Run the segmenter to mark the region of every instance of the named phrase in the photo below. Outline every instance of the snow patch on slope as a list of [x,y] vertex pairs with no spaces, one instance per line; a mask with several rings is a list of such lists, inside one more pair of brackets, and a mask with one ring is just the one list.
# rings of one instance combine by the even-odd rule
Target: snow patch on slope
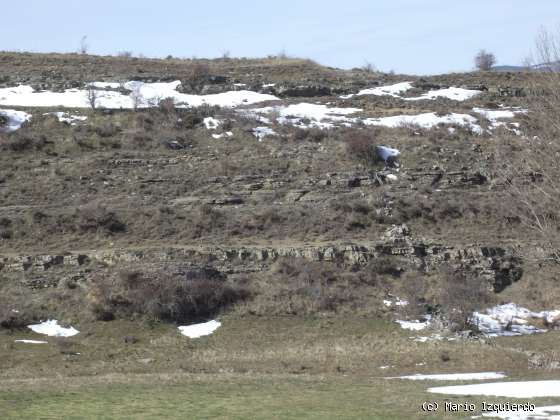
[[[513,411],[506,411],[483,413],[481,417],[497,418],[507,420],[560,420],[560,404],[555,406],[549,406],[537,407],[533,410],[525,410],[521,409]],[[481,418],[478,416],[474,416],[473,418]]]
[[396,379],[419,380],[453,381],[479,380],[483,380],[502,379],[507,377],[505,374],[496,372],[482,372],[478,373],[464,373],[442,374],[418,374],[406,376],[394,377],[387,379]]
[[19,111],[7,109],[0,109],[0,117],[6,118],[7,122],[4,126],[0,126],[0,132],[13,132],[19,129],[23,124],[31,119],[31,115],[22,111]]
[[65,123],[72,125],[76,125],[78,122],[82,122],[86,120],[87,120],[88,116],[83,116],[73,115],[68,113],[62,112],[55,112],[51,113],[44,114],[46,115],[52,115],[56,116],[59,121]]
[[270,128],[266,127],[262,126],[264,127],[257,127],[252,130],[253,133],[256,138],[260,141],[261,141],[267,136],[271,136],[276,134],[276,132]]
[[344,99],[348,99],[357,96],[373,95],[376,96],[385,96],[400,97],[400,93],[401,94],[413,88],[412,82],[401,82],[393,85],[383,86],[361,90],[357,94],[353,94],[340,96],[340,98]]
[[60,326],[57,320],[49,320],[36,324],[27,326],[33,331],[37,333],[50,336],[63,337],[70,337],[78,334],[80,332],[71,326],[67,328]]
[[462,126],[470,129],[476,133],[481,134],[482,130],[476,118],[467,114],[460,114],[452,113],[447,115],[439,116],[434,113],[423,113],[425,114],[413,115],[402,115],[389,117],[375,118],[368,118],[363,121],[365,125],[383,126],[392,128],[396,128],[410,125],[428,129],[435,127],[441,124]]
[[441,89],[436,90],[432,90],[424,94],[419,97],[409,98],[402,98],[408,101],[429,100],[433,100],[439,98],[445,98],[457,101],[464,101],[469,99],[482,93],[481,91],[477,90],[472,90],[461,88],[453,87]]
[[513,398],[527,398],[550,397],[560,397],[560,380],[550,380],[546,381],[505,382],[486,383],[484,384],[475,384],[458,386],[440,387],[429,388],[427,392],[434,393],[452,395],[478,395],[502,397]]
[[220,327],[221,323],[215,320],[214,320],[204,323],[195,324],[187,326],[179,326],[178,329],[180,330],[181,334],[186,336],[190,338],[198,338],[204,336],[210,335]]
[[[95,89],[68,89],[63,92],[35,91],[32,87],[23,85],[16,87],[4,88],[0,89],[0,105],[5,105],[39,107],[52,107],[87,108],[91,106],[88,100],[88,93],[95,92],[95,105],[100,108],[115,109],[126,109],[156,107],[162,99],[171,98],[177,107],[195,107],[203,105],[226,107],[233,107],[252,104],[265,101],[278,100],[275,96],[246,90],[232,91],[217,94],[199,95],[184,94],[177,91],[181,83],[177,81],[166,83],[148,83],[136,81],[130,81],[122,84],[110,82],[96,82],[89,84]],[[114,89],[120,87],[131,92],[126,94],[112,90],[104,90],[104,88]]]
[[312,127],[323,128],[331,128],[335,127],[335,123],[350,124],[355,123],[357,119],[347,117],[347,116],[363,110],[359,108],[331,108],[323,104],[299,103],[286,106],[280,106],[252,109],[251,112],[258,115],[265,114],[265,115],[274,114],[278,116],[277,121],[281,124],[290,124],[302,128],[308,128]]
[[491,337],[502,336],[515,336],[546,332],[546,329],[541,329],[529,324],[529,320],[539,320],[547,324],[551,324],[560,320],[560,310],[534,312],[519,306],[514,303],[502,304],[487,310],[485,313],[474,312],[473,317],[473,321],[484,334]]

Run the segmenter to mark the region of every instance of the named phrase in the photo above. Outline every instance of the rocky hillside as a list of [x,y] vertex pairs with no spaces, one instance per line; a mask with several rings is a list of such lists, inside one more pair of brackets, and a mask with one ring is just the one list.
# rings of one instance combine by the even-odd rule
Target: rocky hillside
[[[166,311],[162,316],[181,321],[225,312],[286,314],[352,312],[390,316],[382,302],[388,296],[403,295],[423,310],[435,310],[449,270],[462,273],[467,281],[483,281],[493,302],[509,299],[546,305],[556,296],[548,290],[546,273],[537,280],[534,275],[534,261],[547,254],[536,237],[510,214],[513,207],[499,167],[504,151],[520,157],[532,127],[524,97],[527,75],[520,73],[455,74],[423,78],[327,68],[307,60],[276,58],[257,60],[151,60],[131,58],[0,53],[0,194],[0,306],[18,311],[2,315],[5,325],[55,317],[70,322],[94,318],[104,319],[142,311],[128,292],[132,279],[158,279],[169,283],[179,278],[204,279],[206,289],[193,299],[206,309],[176,316]],[[212,301],[218,290],[223,300]]]

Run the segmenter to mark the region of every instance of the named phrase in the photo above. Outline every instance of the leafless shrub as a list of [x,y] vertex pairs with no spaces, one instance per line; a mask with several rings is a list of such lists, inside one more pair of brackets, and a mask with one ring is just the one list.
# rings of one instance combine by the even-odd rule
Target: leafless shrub
[[200,269],[189,269],[182,272],[169,274],[163,272],[144,274],[137,271],[125,271],[109,281],[105,279],[100,279],[96,282],[89,295],[90,307],[96,317],[101,320],[110,320],[116,317],[147,316],[152,319],[163,321],[182,322],[199,319],[216,315],[219,311],[236,302],[247,297],[247,292],[243,289],[229,284],[223,275],[215,270],[204,268]]
[[455,331],[459,331],[467,329],[476,329],[476,325],[472,325],[472,314],[476,311],[481,309],[491,302],[492,290],[487,280],[484,279],[475,273],[470,272],[462,268],[456,268],[449,266],[443,266],[441,269],[442,281],[442,286],[439,297],[439,301],[443,314],[449,323],[449,327]]
[[115,212],[109,211],[103,207],[92,205],[78,209],[75,213],[75,223],[78,231],[83,233],[92,232],[102,232],[109,235],[125,232],[127,228],[126,224],[120,220]]
[[343,140],[345,141],[348,155],[359,162],[366,168],[371,168],[381,162],[376,151],[376,146],[373,139],[366,132],[358,130],[351,130],[346,133]]
[[507,216],[519,220],[523,225],[539,235],[543,245],[550,250],[550,259],[560,264],[560,186],[558,182],[560,178],[560,98],[560,74],[551,63],[560,63],[560,33],[554,34],[543,30],[536,41],[537,60],[545,65],[541,71],[531,73],[526,91],[529,108],[530,140],[524,142],[517,158],[507,147],[502,147],[501,165],[500,169],[512,198],[512,205],[505,209]]
[[130,94],[130,97],[132,101],[133,109],[136,111],[144,102],[144,98],[142,94],[139,86],[134,86]]
[[200,91],[209,78],[211,73],[210,68],[207,64],[198,61],[194,61],[188,66],[186,74],[186,80],[184,80],[186,86],[190,87],[191,90],[196,92]]
[[87,85],[86,96],[87,101],[89,105],[92,110],[95,110],[97,106],[97,102],[99,95],[99,91],[94,87],[92,83],[88,83]]
[[377,70],[376,66],[372,63],[366,60],[361,68],[361,70],[365,72],[370,74],[372,73],[376,73],[377,71]]
[[537,353],[530,356],[528,361],[528,365],[530,369],[537,369],[541,370],[550,371],[560,370],[560,353],[555,350],[548,350],[542,353]]
[[81,38],[79,48],[79,53],[83,54],[87,54],[87,53],[89,49],[89,45],[87,42],[87,36],[85,35]]
[[481,71],[489,71],[496,62],[496,59],[493,53],[488,52],[484,49],[481,49],[474,58],[474,62],[477,69]]
[[175,111],[175,100],[171,97],[160,100],[158,106],[160,110],[161,111],[165,114],[170,114]]
[[31,150],[42,150],[48,143],[46,136],[42,134],[32,133],[21,133],[17,132],[3,138],[0,138],[0,151],[10,151],[19,153]]
[[133,55],[134,54],[130,51],[122,51],[118,52],[117,56],[123,58],[131,58]]

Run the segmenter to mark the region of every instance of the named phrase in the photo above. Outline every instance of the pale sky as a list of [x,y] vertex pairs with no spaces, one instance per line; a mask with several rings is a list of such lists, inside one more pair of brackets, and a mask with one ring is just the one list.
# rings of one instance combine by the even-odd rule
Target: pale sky
[[218,57],[228,50],[232,56],[260,57],[285,51],[289,55],[311,58],[322,64],[343,68],[360,67],[367,61],[384,71],[394,70],[399,73],[429,74],[472,70],[474,56],[482,47],[496,54],[499,64],[521,65],[531,51],[540,28],[555,29],[560,23],[560,0],[299,0],[268,1],[236,0],[191,1],[187,0],[27,0],[20,3],[10,2],[11,6],[0,7],[3,17],[0,27],[0,50],[46,52],[74,52],[78,50],[81,37],[87,35],[91,53],[104,55],[127,51],[151,57],[164,57],[170,54],[177,57]]

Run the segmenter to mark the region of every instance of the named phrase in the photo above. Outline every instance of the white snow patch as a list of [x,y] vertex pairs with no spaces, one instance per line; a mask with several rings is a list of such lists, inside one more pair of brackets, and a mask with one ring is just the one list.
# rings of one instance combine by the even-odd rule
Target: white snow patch
[[[395,299],[389,299],[383,300],[384,305],[387,307],[392,307],[393,305],[398,306],[406,306],[410,303],[406,300],[398,297],[393,298]],[[393,175],[394,178],[396,181],[397,177]],[[388,177],[393,174],[391,174],[386,176]]]
[[391,128],[396,128],[409,125],[423,127],[421,128],[429,129],[441,124],[452,125],[456,125],[469,128],[476,133],[481,134],[483,131],[477,122],[476,118],[467,114],[459,114],[453,113],[443,116],[439,116],[434,113],[423,113],[425,114],[411,115],[403,115],[379,118],[370,118],[363,120],[365,125],[383,126]]
[[507,377],[505,374],[496,372],[482,372],[478,373],[464,373],[442,374],[419,374],[389,378],[387,379],[396,379],[419,380],[451,381],[483,380],[502,379]]
[[215,139],[228,138],[233,136],[233,133],[230,131],[225,132],[220,134],[212,134],[212,137]]
[[399,93],[401,94],[413,88],[412,82],[402,82],[396,84],[366,89],[360,91],[355,95],[347,95],[339,96],[343,99],[348,99],[354,96],[374,95],[377,96],[385,96],[400,97]]
[[[138,107],[145,108],[158,106],[160,101],[170,97],[178,107],[195,107],[203,105],[226,107],[235,107],[241,105],[247,105],[270,100],[279,100],[275,96],[246,90],[232,91],[217,94],[201,95],[182,94],[176,90],[182,82],[178,81],[166,83],[148,83],[136,81],[130,81],[118,86],[132,92],[128,95],[115,91],[109,91],[98,88],[116,88],[116,83],[95,82],[91,84],[97,96],[96,106],[100,108],[117,109],[121,108],[130,109]],[[0,89],[0,105],[28,106],[37,107],[53,107],[86,108],[90,107],[87,89],[68,89],[63,92],[56,92],[44,91],[36,92],[31,86],[19,85],[21,86]]]
[[48,342],[47,341],[33,340],[21,339],[23,340],[15,340],[15,343],[34,344],[48,344]]
[[0,132],[12,132],[18,130],[23,124],[31,119],[31,115],[22,111],[19,111],[7,109],[0,109],[0,117],[3,117],[7,119],[7,124],[3,126],[0,126]]
[[529,324],[530,319],[540,320],[550,324],[560,319],[560,310],[533,312],[528,309],[519,306],[514,303],[502,304],[487,310],[486,313],[474,312],[472,320],[485,335],[493,337],[500,336],[514,336],[545,332],[547,331]]
[[457,101],[464,101],[469,99],[482,93],[481,91],[477,90],[472,90],[461,88],[453,87],[448,88],[435,90],[430,91],[424,94],[419,97],[409,98],[403,98],[404,100],[411,101],[426,100],[430,100],[442,97]]
[[[560,404],[555,406],[551,406],[535,407],[535,409],[526,411],[521,409],[513,411],[506,411],[483,413],[481,417],[497,418],[507,420],[560,420]],[[480,416],[474,416],[473,418],[480,418]]]
[[203,121],[204,124],[207,129],[214,129],[218,128],[221,124],[222,122],[219,120],[212,117],[205,117]]
[[268,127],[257,127],[252,130],[252,131],[255,136],[260,141],[262,141],[266,136],[275,135],[276,133],[275,131]]
[[269,83],[267,84],[263,84],[262,87],[264,88],[273,87],[277,84],[273,83]]
[[63,337],[70,337],[78,334],[80,332],[71,326],[67,328],[60,326],[57,320],[48,320],[39,324],[29,325],[28,328],[37,333],[50,336]]
[[[278,117],[277,121],[282,124],[291,124],[303,128],[315,127],[322,128],[331,128],[335,126],[333,123],[356,123],[356,118],[347,118],[347,116],[363,110],[359,108],[329,108],[327,105],[321,104],[300,103],[286,106],[282,106],[259,108],[250,111],[255,114],[267,114],[276,113]],[[303,120],[309,120],[308,122]]]
[[499,382],[480,384],[476,384],[456,386],[428,388],[428,392],[433,393],[452,395],[478,395],[502,397],[513,398],[527,398],[550,397],[560,397],[560,380],[550,380],[546,381],[505,382]]
[[124,83],[114,82],[92,82],[87,84],[87,86],[88,86],[100,89],[118,89],[122,87],[124,88]]
[[46,115],[53,115],[57,117],[57,118],[60,122],[67,123],[71,125],[75,125],[79,122],[83,122],[83,121],[87,120],[88,116],[83,116],[73,115],[68,113],[62,112],[55,112],[51,113],[44,114]]
[[423,336],[411,337],[412,340],[416,342],[424,343],[432,341],[455,341],[458,339],[455,337],[446,337],[440,334],[436,333],[433,334],[429,336]]
[[500,120],[507,119],[512,119],[518,114],[524,114],[528,112],[528,110],[519,108],[506,108],[501,105],[502,109],[498,110],[493,110],[481,108],[474,107],[472,112],[479,114],[485,118],[490,122],[490,131],[499,127],[504,127],[509,130],[514,132],[515,134],[519,135],[522,133],[518,130],[521,124],[514,122],[510,122],[502,121]]
[[400,151],[397,149],[391,148],[384,146],[376,146],[376,153],[379,158],[385,161],[386,161],[390,158],[392,158],[396,157],[400,155]]
[[178,327],[182,335],[192,338],[198,338],[204,336],[210,335],[220,327],[221,323],[215,320],[213,320],[205,323],[195,324],[188,326],[182,326]]
[[419,331],[424,329],[428,327],[429,325],[429,320],[427,320],[423,322],[417,320],[411,321],[398,320],[396,321],[401,327],[401,328],[414,331]]

